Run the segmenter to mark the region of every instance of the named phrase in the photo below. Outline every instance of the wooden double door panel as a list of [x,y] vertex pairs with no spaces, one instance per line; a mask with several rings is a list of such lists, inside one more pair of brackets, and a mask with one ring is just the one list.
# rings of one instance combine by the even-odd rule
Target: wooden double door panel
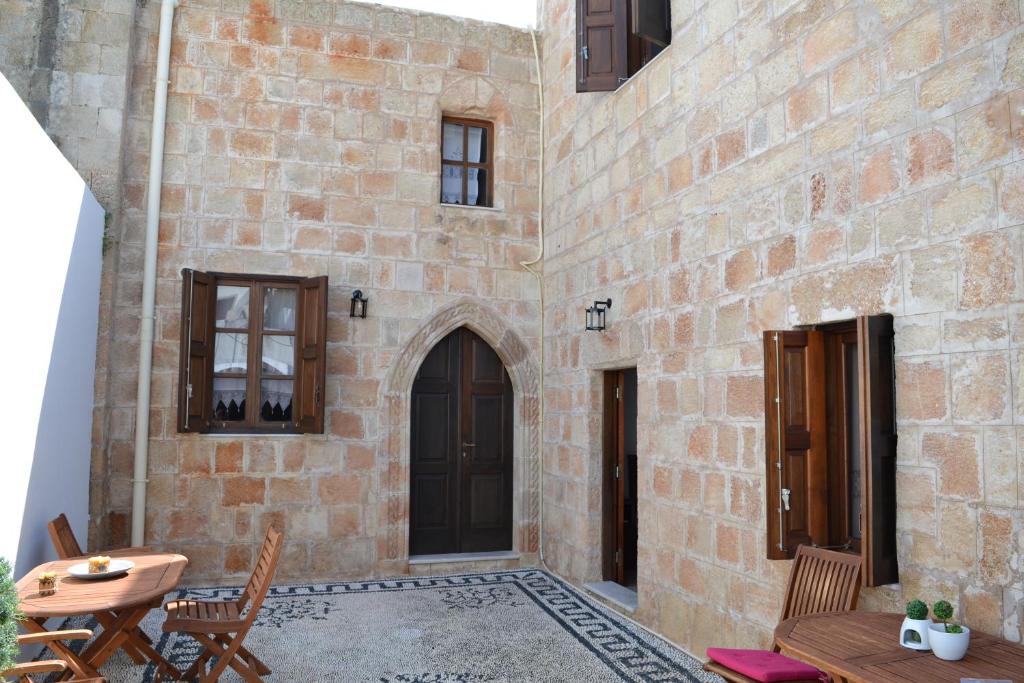
[[508,373],[494,350],[474,332],[461,327],[440,341],[427,356],[417,374],[412,393],[410,477],[410,555],[512,550],[513,438],[513,391]]

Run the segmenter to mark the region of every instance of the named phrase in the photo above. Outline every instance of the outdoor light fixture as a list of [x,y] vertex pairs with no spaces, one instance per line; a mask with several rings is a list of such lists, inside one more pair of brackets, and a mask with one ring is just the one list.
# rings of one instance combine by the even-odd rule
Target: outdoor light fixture
[[611,307],[612,303],[611,297],[605,301],[594,301],[593,306],[586,309],[586,330],[604,331],[606,327],[605,323],[606,319],[606,310]]
[[357,289],[353,293],[351,300],[350,317],[353,318],[359,317],[365,319],[367,314],[367,306],[368,300],[363,297],[362,291]]

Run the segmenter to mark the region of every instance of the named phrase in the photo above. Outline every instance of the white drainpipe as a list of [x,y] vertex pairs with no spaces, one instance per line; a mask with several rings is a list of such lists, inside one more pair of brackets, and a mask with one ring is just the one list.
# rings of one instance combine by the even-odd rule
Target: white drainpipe
[[139,373],[136,405],[131,544],[138,547],[144,544],[146,505],[146,489],[148,481],[148,449],[155,306],[155,293],[157,273],[158,232],[160,211],[171,36],[174,12],[179,0],[163,0],[161,7],[151,140],[144,259],[142,309],[139,354]]

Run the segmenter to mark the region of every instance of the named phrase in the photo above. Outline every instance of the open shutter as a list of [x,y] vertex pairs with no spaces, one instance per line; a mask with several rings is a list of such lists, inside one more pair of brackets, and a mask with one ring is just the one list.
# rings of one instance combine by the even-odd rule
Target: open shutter
[[632,30],[635,35],[662,47],[667,47],[671,40],[671,29],[669,0],[632,0]]
[[178,432],[207,433],[210,428],[213,349],[213,319],[215,302],[214,281],[210,275],[189,269],[182,269],[182,305],[180,321],[181,331],[178,397]]
[[768,559],[785,559],[793,557],[799,544],[826,544],[828,533],[827,433],[826,426],[824,334],[813,331],[766,331],[764,335],[765,380],[766,456],[767,487],[766,491]]
[[894,379],[894,337],[892,316],[861,316],[857,321],[859,363],[861,452],[861,494],[863,581],[864,586],[876,586],[899,582],[896,541],[896,433]]
[[625,0],[577,0],[577,52],[576,56],[577,70],[577,92],[614,91],[627,77],[628,64],[627,41],[627,20]]
[[297,419],[299,431],[303,433],[322,433],[324,429],[324,408],[326,352],[327,276],[304,279],[300,285],[300,352],[298,374],[298,404]]

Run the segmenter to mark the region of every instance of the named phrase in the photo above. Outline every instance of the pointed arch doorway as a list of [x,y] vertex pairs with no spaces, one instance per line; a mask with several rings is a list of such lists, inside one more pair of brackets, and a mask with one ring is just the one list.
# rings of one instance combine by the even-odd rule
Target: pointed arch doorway
[[413,383],[410,430],[410,488],[409,551],[410,556],[512,550],[513,537],[513,387],[508,373],[497,353],[480,336],[462,326],[438,342],[424,359]]

